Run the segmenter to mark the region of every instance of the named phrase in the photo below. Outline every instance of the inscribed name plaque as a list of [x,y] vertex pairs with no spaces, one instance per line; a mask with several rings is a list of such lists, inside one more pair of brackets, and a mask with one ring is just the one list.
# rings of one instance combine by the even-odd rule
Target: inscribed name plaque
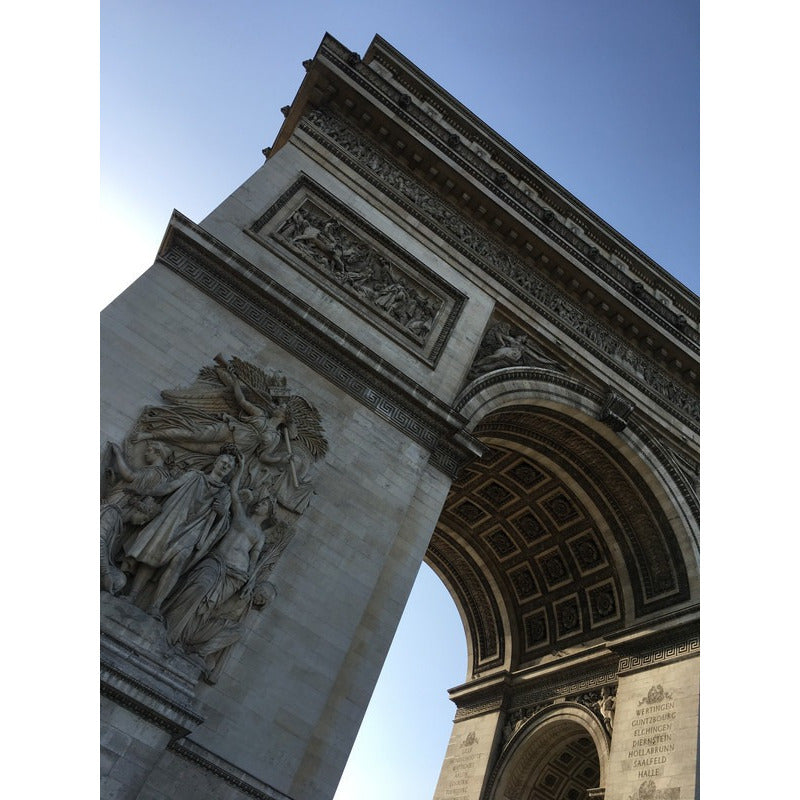
[[475,746],[478,742],[475,732],[471,731],[461,744],[462,752],[450,760],[450,780],[447,787],[444,791],[444,796],[453,800],[465,800],[469,797],[468,786],[476,763],[480,757],[479,753],[475,751]]
[[606,796],[615,800],[691,800],[695,795],[698,720],[697,659],[688,659],[666,667],[639,673],[621,682],[617,697],[617,707],[611,753],[612,762]]
[[[677,705],[672,693],[667,691],[659,684],[651,688],[646,696],[640,700],[628,733],[632,742],[622,769],[635,770],[638,779],[651,779],[663,776],[666,766],[675,750],[675,744],[673,740],[673,729],[677,714]],[[662,796],[666,798],[678,798],[680,789],[670,789]]]
[[480,797],[489,760],[497,714],[493,713],[465,721],[461,724],[468,726],[464,732],[454,732],[447,749],[442,769],[434,796],[434,800],[476,800]]

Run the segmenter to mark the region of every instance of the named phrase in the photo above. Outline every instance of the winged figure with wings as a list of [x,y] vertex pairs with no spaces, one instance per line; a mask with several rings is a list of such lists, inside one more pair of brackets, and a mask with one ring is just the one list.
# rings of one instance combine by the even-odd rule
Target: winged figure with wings
[[301,514],[308,504],[313,490],[307,478],[313,463],[325,455],[328,447],[318,410],[303,398],[287,394],[286,379],[279,373],[265,371],[251,363],[234,357],[228,362],[217,354],[214,366],[202,368],[197,379],[189,388],[162,391],[162,396],[170,405],[146,408],[131,439],[135,442],[153,440],[170,444],[186,466],[201,467],[209,464],[225,444],[234,444],[242,455],[246,477],[242,484],[257,496],[272,494],[284,508]]
[[543,368],[562,372],[566,371],[563,365],[553,359],[533,344],[528,335],[521,331],[512,329],[508,323],[501,322],[491,326],[482,342],[475,360],[470,371],[469,378],[471,380],[478,376],[501,368],[522,366]]

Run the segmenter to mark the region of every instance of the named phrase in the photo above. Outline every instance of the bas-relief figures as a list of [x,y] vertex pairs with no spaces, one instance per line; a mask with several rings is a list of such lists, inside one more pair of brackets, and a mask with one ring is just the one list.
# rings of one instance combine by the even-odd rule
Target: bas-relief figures
[[535,712],[531,709],[519,709],[508,716],[502,732],[503,747],[514,737],[528,720],[532,717]]
[[607,731],[610,736],[613,731],[613,724],[616,705],[616,701],[615,690],[607,686],[602,688],[601,693],[601,697],[596,706],[596,710],[602,719]]
[[219,672],[224,654],[238,640],[244,618],[252,606],[262,608],[274,597],[274,586],[266,580],[275,563],[288,542],[291,530],[288,524],[275,518],[273,501],[268,495],[255,500],[249,490],[240,490],[238,484],[241,473],[241,460],[231,485],[232,516],[229,530],[216,547],[189,572],[181,586],[169,600],[164,613],[170,642],[179,644],[204,658],[209,680],[214,681]]
[[592,691],[576,696],[574,699],[594,712],[601,721],[609,737],[613,735],[613,725],[616,706],[616,694],[617,690],[616,686],[603,686],[600,691]]
[[[610,686],[605,686],[599,691],[592,691],[570,698],[594,712],[602,722],[608,736],[612,737],[616,698],[616,687]],[[502,747],[506,746],[535,715],[541,710],[552,706],[552,701],[517,709],[507,716],[502,733]]]
[[562,373],[566,371],[564,367],[535,346],[525,332],[512,328],[507,322],[497,322],[489,328],[482,341],[475,359],[468,375],[470,381],[482,375],[502,368],[513,367],[538,367],[557,371]]
[[[150,493],[174,476],[164,463],[172,455],[171,451],[159,442],[151,442],[144,448],[143,459],[146,465],[135,470],[128,465],[118,444],[109,443],[104,451],[101,473],[100,550],[101,587],[116,595],[125,585],[127,578],[116,565],[121,547],[122,534],[125,526],[143,526],[159,513],[161,505]],[[116,478],[116,482],[111,486],[107,485]]]
[[161,392],[168,405],[146,408],[122,446],[109,442],[103,454],[101,486],[101,587],[128,600],[165,623],[169,642],[202,659],[207,680],[216,680],[230,646],[237,641],[250,608],[263,608],[274,596],[275,588],[267,579],[292,535],[294,522],[307,507],[314,491],[311,476],[314,463],[325,456],[328,447],[318,411],[302,397],[289,395],[285,377],[234,357],[229,363],[218,355],[213,366],[203,368],[191,387]]
[[152,615],[159,615],[163,603],[175,587],[182,574],[198,559],[203,557],[228,531],[231,496],[227,483],[237,462],[237,452],[228,444],[220,452],[208,473],[195,469],[190,469],[180,476],[151,490],[151,494],[167,496],[158,515],[122,546],[129,565],[135,565],[133,584],[130,594],[131,601],[136,602],[153,577],[158,580],[146,611]]
[[428,338],[436,316],[443,305],[442,299],[433,295],[414,282],[378,251],[355,236],[335,218],[306,201],[277,229],[276,236],[313,263],[346,291],[388,318],[407,335],[423,344]]

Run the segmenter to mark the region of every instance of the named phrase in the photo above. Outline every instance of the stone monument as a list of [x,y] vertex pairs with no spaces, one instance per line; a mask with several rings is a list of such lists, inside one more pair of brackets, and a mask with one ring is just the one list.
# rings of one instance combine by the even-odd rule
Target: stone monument
[[450,690],[456,717],[434,800],[522,800],[526,798],[636,800],[698,797],[699,617],[699,300],[378,36],[362,58],[326,34],[261,168],[198,224],[174,212],[154,264],[102,313],[100,572],[101,606],[101,785],[103,798],[331,800],[420,564],[425,559],[452,593],[464,623],[470,665],[463,684]]

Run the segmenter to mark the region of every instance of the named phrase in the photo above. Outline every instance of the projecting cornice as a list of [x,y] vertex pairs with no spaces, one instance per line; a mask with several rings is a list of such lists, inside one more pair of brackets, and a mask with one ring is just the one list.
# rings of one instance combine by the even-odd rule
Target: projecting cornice
[[401,169],[372,141],[355,129],[342,117],[329,110],[314,109],[299,122],[298,129],[334,151],[338,157],[394,201],[408,214],[415,217],[470,260],[538,313],[577,341],[586,352],[590,352],[638,387],[641,391],[679,416],[689,427],[696,428],[699,421],[699,404],[695,388],[683,376],[676,382],[669,369],[651,354],[645,355],[626,335],[587,311],[584,303],[571,298],[551,280],[530,269],[520,258],[510,255],[503,243],[474,226],[464,214]]
[[307,76],[288,112],[273,149],[283,146],[310,108],[329,107],[376,141],[394,159],[451,204],[526,265],[531,272],[547,279],[567,298],[579,304],[656,364],[696,393],[699,379],[699,299],[533,164],[379,37],[375,38],[363,60],[327,35],[313,60],[306,62]]

